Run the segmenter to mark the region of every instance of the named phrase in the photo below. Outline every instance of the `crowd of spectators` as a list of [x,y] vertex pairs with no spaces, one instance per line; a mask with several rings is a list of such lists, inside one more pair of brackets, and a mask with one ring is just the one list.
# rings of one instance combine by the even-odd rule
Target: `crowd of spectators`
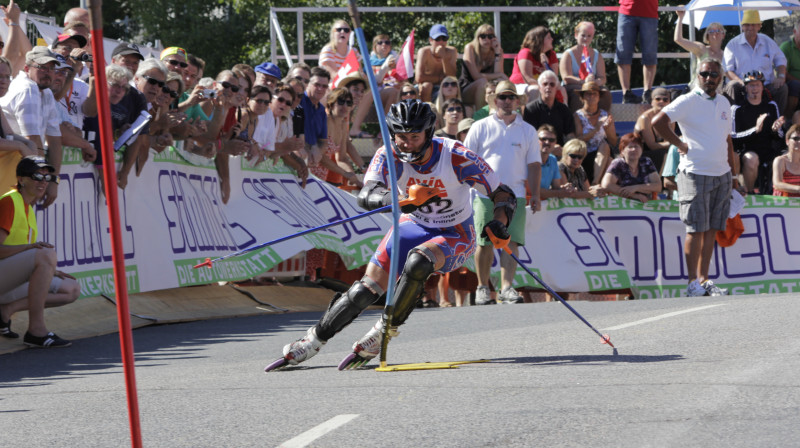
[[[506,182],[536,211],[540,198],[595,198],[612,194],[644,202],[680,188],[675,180],[679,149],[670,138],[682,130],[668,119],[658,128],[652,123],[679,93],[655,86],[657,3],[653,0],[623,0],[619,15],[615,60],[625,103],[642,103],[630,87],[630,64],[635,40],[639,37],[643,52],[644,102],[633,132],[618,139],[602,51],[591,47],[596,26],[583,20],[574,27],[575,46],[560,45],[545,25],[529,29],[518,49],[509,74],[504,71],[504,51],[492,25],[480,24],[463,50],[462,63],[445,26],[437,23],[428,32],[428,44],[417,50],[413,80],[405,80],[396,72],[398,56],[387,33],[374,35],[369,61],[380,91],[381,107],[376,112],[363,71],[340,77],[340,70],[351,49],[352,28],[345,19],[332,22],[329,41],[320,51],[318,67],[297,62],[285,73],[270,61],[254,66],[242,64],[209,74],[202,56],[176,45],[165,48],[157,58],[146,59],[136,44],[122,43],[115,47],[106,74],[113,135],[119,136],[144,115],[150,121],[122,151],[117,187],[124,188],[143,170],[150,155],[174,147],[213,162],[219,174],[220,200],[227,204],[232,190],[229,167],[232,158],[243,157],[250,165],[279,160],[294,171],[304,187],[309,173],[349,191],[362,187],[360,174],[366,163],[354,146],[353,138],[374,137],[361,128],[370,113],[384,113],[398,100],[417,99],[430,103],[437,116],[436,135],[463,141],[501,172],[510,171]],[[20,25],[20,8],[12,2],[3,9],[8,27],[0,60],[0,182],[7,188],[24,186],[16,165],[23,157],[41,156],[49,179],[58,177],[64,146],[78,149],[84,161],[102,167],[88,13],[75,7],[66,15],[62,32],[47,46],[32,46]],[[674,41],[699,58],[719,60],[719,70],[699,71],[694,79],[720,78],[714,85],[730,104],[732,142],[746,192],[796,195],[800,172],[798,150],[800,115],[800,24],[795,26],[792,38],[780,45],[762,33],[758,11],[747,10],[741,21],[742,33],[723,46],[726,31],[718,22],[707,26],[702,44],[684,39],[680,11]],[[479,302],[490,303],[485,250],[477,253]],[[512,304],[521,300],[508,278],[512,263],[505,259],[498,299]],[[58,196],[58,182],[48,180],[34,198],[41,207],[48,207]],[[512,137],[529,143],[524,153],[499,155],[497,147]],[[0,332],[11,317],[4,311],[0,315]],[[310,274],[321,263],[310,262]],[[525,242],[513,238],[512,248]],[[695,80],[688,87],[699,89]]]

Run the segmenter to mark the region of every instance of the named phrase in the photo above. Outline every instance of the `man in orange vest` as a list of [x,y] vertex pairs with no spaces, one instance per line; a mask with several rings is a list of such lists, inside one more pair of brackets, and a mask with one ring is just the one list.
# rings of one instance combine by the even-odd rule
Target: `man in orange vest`
[[59,183],[53,166],[46,163],[42,157],[29,156],[22,159],[16,167],[17,186],[0,197],[0,270],[3,274],[0,278],[0,336],[13,339],[20,336],[11,330],[11,317],[18,311],[28,310],[29,316],[28,330],[23,340],[26,345],[43,348],[71,346],[71,342],[61,338],[47,329],[44,318],[44,309],[73,303],[80,294],[80,286],[74,277],[56,270],[57,258],[53,244],[36,241],[38,231],[34,208],[34,204],[41,201],[50,183]]

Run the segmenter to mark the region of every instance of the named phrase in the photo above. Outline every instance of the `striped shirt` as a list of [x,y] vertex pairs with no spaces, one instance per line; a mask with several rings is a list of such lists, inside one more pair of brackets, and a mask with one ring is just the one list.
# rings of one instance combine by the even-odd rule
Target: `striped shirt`
[[61,136],[60,127],[61,119],[54,96],[49,88],[40,91],[36,83],[29,78],[25,72],[21,71],[10,84],[8,93],[0,99],[0,105],[14,133],[23,136],[30,136],[39,135],[44,142],[44,136]]

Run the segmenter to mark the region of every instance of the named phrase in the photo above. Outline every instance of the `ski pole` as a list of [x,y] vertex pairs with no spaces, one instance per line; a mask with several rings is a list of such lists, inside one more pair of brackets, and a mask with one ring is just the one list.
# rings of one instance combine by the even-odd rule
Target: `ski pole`
[[[229,258],[237,256],[268,246],[321,230],[345,223],[374,214],[386,211],[391,210],[392,206],[388,205],[364,213],[326,224],[293,234],[282,237],[237,251],[214,259],[208,258],[203,262],[192,267],[195,269],[204,266],[212,269],[213,263]],[[409,190],[409,196],[399,202],[400,206],[412,204],[417,205],[422,205],[429,199],[438,193],[437,189],[420,185],[413,185]]]
[[493,244],[495,248],[502,249],[507,253],[532,277],[540,284],[552,295],[556,298],[602,339],[602,343],[611,346],[616,353],[616,348],[611,342],[609,336],[602,334],[597,330],[557,293],[550,287],[536,274],[523,264],[508,245],[510,239],[501,239],[494,235],[490,229],[485,229],[490,240]]

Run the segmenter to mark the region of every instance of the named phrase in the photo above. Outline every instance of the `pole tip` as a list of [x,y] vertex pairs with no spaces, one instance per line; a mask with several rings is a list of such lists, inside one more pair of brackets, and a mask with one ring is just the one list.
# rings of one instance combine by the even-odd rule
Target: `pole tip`
[[194,266],[192,267],[195,269],[199,268],[203,266],[207,266],[208,268],[212,268],[212,262],[210,258],[206,258],[205,261]]
[[607,344],[613,348],[615,348],[613,344],[610,342],[610,338],[607,334],[603,334],[605,335],[602,335],[602,344]]

